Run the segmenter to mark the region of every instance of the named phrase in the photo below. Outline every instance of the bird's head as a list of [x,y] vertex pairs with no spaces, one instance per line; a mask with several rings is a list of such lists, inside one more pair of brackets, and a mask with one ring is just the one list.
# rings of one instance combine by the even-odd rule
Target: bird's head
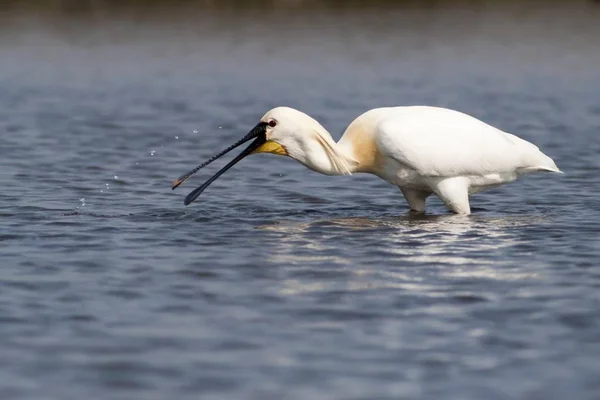
[[308,115],[295,109],[287,107],[277,107],[267,112],[261,119],[259,125],[264,124],[266,129],[265,134],[265,142],[252,153],[271,153],[289,156],[303,163],[305,154],[310,151],[310,147],[317,138],[316,137],[324,134],[329,137],[327,131],[314,119]]
[[[342,173],[348,173],[345,161],[336,160],[341,156],[335,154],[335,144],[325,129],[315,120],[306,114],[289,107],[278,107],[269,111],[260,119],[259,123],[237,142],[174,181],[172,185],[172,189],[176,188],[188,179],[199,170],[244,143],[253,140],[242,152],[203,184],[190,193],[185,199],[184,204],[188,205],[198,197],[212,182],[242,159],[251,154],[258,153],[270,153],[292,157],[312,169],[325,173],[341,168]],[[340,168],[339,163],[344,163]]]

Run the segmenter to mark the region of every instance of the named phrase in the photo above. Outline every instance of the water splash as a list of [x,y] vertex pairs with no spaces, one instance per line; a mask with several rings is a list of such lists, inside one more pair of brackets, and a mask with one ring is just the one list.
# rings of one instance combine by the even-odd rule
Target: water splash
[[86,205],[85,201],[85,197],[84,199],[83,197],[79,199],[80,205],[81,206],[77,206],[75,210],[75,213],[71,215],[77,215],[79,210]]

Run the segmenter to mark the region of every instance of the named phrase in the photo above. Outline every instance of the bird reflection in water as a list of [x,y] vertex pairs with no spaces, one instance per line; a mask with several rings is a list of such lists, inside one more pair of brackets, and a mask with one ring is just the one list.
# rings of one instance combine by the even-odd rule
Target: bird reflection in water
[[[507,281],[539,278],[538,272],[525,271],[518,265],[507,261],[507,253],[526,240],[519,230],[527,227],[549,223],[551,219],[543,215],[498,217],[449,215],[416,215],[409,214],[398,217],[346,217],[314,220],[307,222],[282,221],[272,224],[259,226],[259,230],[278,234],[268,238],[272,243],[266,262],[276,265],[287,265],[293,272],[294,278],[282,280],[280,293],[290,295],[319,291],[327,291],[342,284],[344,290],[363,290],[391,288],[420,292],[425,295],[440,296],[452,281],[471,279]],[[369,264],[357,264],[354,260],[372,259]]]

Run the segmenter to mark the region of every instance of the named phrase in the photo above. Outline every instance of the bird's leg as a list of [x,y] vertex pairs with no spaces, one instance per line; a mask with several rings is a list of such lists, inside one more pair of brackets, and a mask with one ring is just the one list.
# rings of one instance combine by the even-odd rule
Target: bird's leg
[[404,188],[400,187],[400,189],[407,201],[411,210],[418,213],[425,213],[425,204],[427,197],[431,195],[433,192]]
[[452,178],[448,178],[438,181],[432,188],[436,194],[453,213],[468,215],[471,214],[468,196],[468,182],[466,178],[460,177],[454,177]]

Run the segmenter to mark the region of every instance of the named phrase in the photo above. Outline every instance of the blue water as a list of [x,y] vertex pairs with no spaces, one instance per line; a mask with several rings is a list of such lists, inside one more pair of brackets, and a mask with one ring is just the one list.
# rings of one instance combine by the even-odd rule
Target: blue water
[[[590,3],[574,3],[569,8],[402,8],[307,12],[243,13],[187,13],[139,18],[101,15],[75,22],[68,17],[10,19],[0,30],[0,396],[4,399],[493,399],[596,399],[600,397],[600,177],[600,53],[598,46],[600,8]],[[269,155],[250,156],[217,181],[192,206],[183,207],[183,197],[227,161],[221,160],[171,192],[171,181],[244,135],[268,109],[281,104],[296,107],[315,117],[338,138],[348,123],[360,113],[382,105],[433,104],[458,109],[537,144],[566,174],[542,174],[472,197],[473,216],[452,216],[437,199],[429,199],[427,216],[410,216],[399,190],[372,176],[328,177],[309,171],[291,159]]]

